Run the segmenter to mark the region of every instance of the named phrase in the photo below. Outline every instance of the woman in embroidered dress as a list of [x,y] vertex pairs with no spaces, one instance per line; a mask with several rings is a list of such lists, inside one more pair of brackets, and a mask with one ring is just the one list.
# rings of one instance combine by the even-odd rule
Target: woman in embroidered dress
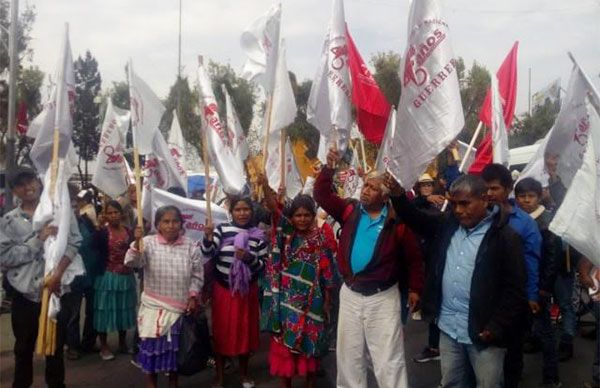
[[212,286],[212,326],[217,375],[214,386],[219,387],[223,385],[223,375],[224,357],[239,357],[241,385],[245,388],[254,387],[254,382],[249,378],[248,371],[249,355],[258,349],[259,341],[259,289],[257,279],[264,266],[264,261],[267,255],[267,247],[262,230],[252,225],[253,211],[251,198],[234,197],[230,199],[231,223],[222,223],[215,228],[210,224],[206,225],[202,248],[203,254],[213,260],[216,280]]
[[129,229],[122,225],[123,209],[117,201],[109,201],[105,207],[104,218],[107,224],[97,232],[94,243],[96,249],[99,253],[100,260],[104,265],[105,269],[103,274],[96,278],[94,286],[94,327],[98,334],[101,344],[100,355],[103,360],[113,360],[114,356],[107,344],[107,333],[117,331],[119,332],[119,352],[128,353],[126,342],[126,331],[134,327],[135,323],[136,298],[136,284],[132,270],[124,265],[124,259],[131,240],[131,234]]
[[[193,313],[198,309],[199,294],[203,284],[203,269],[200,251],[195,242],[182,235],[182,224],[183,220],[180,210],[173,206],[164,206],[157,210],[154,223],[159,234],[143,237],[143,230],[138,227],[135,231],[135,241],[127,252],[125,262],[128,267],[142,268],[144,272],[144,289],[138,314],[138,329],[141,342],[139,346],[138,361],[147,377],[147,387],[156,387],[158,373],[168,373],[170,387],[178,387],[177,364],[177,355],[182,324],[182,314]],[[140,241],[142,241],[142,249],[140,252]]]
[[326,324],[329,317],[330,298],[333,287],[333,263],[336,246],[335,239],[315,222],[316,208],[314,200],[309,195],[298,195],[284,212],[278,228],[269,265],[269,276],[271,283],[272,298],[264,299],[267,304],[264,308],[268,329],[272,334],[269,356],[270,370],[271,374],[282,378],[282,387],[291,387],[292,377],[297,375],[306,376],[306,387],[314,387],[319,358],[325,355],[328,346]]

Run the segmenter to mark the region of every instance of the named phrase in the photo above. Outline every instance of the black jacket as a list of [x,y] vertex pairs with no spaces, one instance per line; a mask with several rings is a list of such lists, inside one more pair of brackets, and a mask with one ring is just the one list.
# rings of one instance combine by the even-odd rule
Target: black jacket
[[546,210],[535,219],[542,236],[542,251],[539,269],[539,289],[552,294],[553,291],[558,269],[557,264],[562,255],[562,244],[560,239],[553,233],[549,229],[549,225],[552,219],[552,214]]
[[[519,236],[508,224],[508,214],[501,211],[494,216],[492,225],[485,235],[477,253],[470,291],[469,316],[469,336],[475,346],[484,347],[491,345],[503,347],[507,344],[512,329],[520,325],[521,317],[528,312],[527,298],[525,289],[526,276],[523,252],[523,245]],[[446,260],[446,254],[453,235],[459,227],[459,222],[450,211],[437,216],[421,211],[411,204],[405,196],[392,198],[392,202],[397,212],[409,227],[434,242],[431,270],[428,270],[422,302],[422,311],[424,318],[430,322],[437,322],[442,304],[442,283]],[[493,336],[491,343],[483,343],[478,334],[487,329]]]

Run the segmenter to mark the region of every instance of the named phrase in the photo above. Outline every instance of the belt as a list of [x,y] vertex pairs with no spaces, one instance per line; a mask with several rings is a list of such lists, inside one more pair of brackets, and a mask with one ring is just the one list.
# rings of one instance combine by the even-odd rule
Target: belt
[[389,281],[379,284],[367,284],[363,285],[357,284],[350,284],[346,283],[346,286],[353,291],[358,293],[364,296],[371,296],[376,294],[387,290],[398,283],[396,280],[387,280]]

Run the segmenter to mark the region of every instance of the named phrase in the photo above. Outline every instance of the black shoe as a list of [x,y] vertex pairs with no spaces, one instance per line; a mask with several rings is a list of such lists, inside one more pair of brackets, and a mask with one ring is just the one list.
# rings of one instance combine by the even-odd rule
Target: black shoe
[[560,362],[564,362],[569,360],[573,358],[573,344],[561,343],[559,344],[558,355],[558,359]]
[[440,355],[439,350],[433,349],[429,347],[426,347],[420,354],[413,358],[413,361],[417,363],[427,363],[425,362],[440,360]]

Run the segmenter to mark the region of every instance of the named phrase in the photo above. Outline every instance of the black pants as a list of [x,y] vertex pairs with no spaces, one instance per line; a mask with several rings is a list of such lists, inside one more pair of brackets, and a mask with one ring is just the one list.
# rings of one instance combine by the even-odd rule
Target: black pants
[[518,388],[521,378],[524,365],[523,356],[523,347],[526,337],[527,330],[525,325],[512,331],[504,361],[504,388]]
[[428,334],[429,332],[428,339],[428,347],[434,349],[439,349],[440,335],[440,331],[437,325],[437,324],[430,323],[428,329]]
[[[35,348],[38,331],[39,319],[41,304],[29,301],[18,292],[11,293],[12,301],[11,321],[15,342],[14,348],[15,362],[13,388],[29,388],[33,382],[33,353]],[[61,309],[57,318],[57,342],[55,355],[46,357],[45,374],[45,380],[48,388],[64,388],[65,370],[63,356],[63,347],[66,335],[66,322],[71,313],[72,309],[68,302],[67,293],[61,300]]]
[[[68,318],[66,343],[69,349],[87,351],[91,351],[96,343],[97,333],[94,328],[93,324],[94,298],[94,288],[92,286],[78,292],[72,292],[64,296],[63,299],[68,295],[72,303],[68,304],[72,306],[72,316]],[[85,318],[82,336],[80,333],[80,314],[82,299],[85,298]]]

